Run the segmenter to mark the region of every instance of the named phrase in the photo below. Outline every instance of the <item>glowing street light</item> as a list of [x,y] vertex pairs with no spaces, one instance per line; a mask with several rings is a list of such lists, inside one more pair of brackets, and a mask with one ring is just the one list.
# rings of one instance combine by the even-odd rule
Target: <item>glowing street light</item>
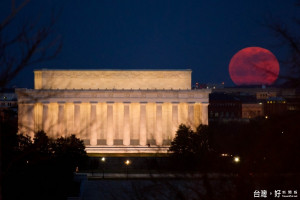
[[233,160],[235,163],[239,163],[240,161],[240,157],[239,156],[235,156]]
[[103,157],[101,158],[102,166],[102,173],[103,171],[102,175],[103,180],[104,178],[104,167],[106,159],[107,158]]
[[126,160],[125,162],[126,168],[126,172],[127,178],[128,180],[128,166],[131,164],[130,160]]
[[126,160],[125,163],[127,166],[130,165],[130,160]]

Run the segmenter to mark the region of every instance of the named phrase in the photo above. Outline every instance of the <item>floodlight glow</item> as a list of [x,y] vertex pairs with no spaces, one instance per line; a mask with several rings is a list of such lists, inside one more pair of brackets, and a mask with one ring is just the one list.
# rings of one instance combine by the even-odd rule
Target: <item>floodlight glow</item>
[[130,160],[126,160],[125,163],[127,165],[131,164],[130,163]]
[[241,162],[240,161],[240,157],[236,156],[234,158],[234,162],[237,163]]

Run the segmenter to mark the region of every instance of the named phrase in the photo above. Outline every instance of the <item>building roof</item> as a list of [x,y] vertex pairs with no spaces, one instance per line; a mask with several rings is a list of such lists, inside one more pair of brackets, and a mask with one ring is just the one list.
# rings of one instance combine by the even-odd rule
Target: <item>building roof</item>
[[126,89],[152,89],[187,90],[185,89],[191,90],[191,70],[149,70],[151,69],[143,70],[115,70],[117,69],[109,70],[61,70],[49,70],[43,69],[43,70],[34,70],[35,80],[35,89],[115,89],[119,90]]
[[190,69],[51,69],[44,68],[40,69],[36,69],[33,71],[193,71]]
[[211,93],[209,96],[209,100],[212,101],[228,101],[233,102],[250,103],[257,102],[257,100],[255,96],[246,94],[235,94],[229,93],[231,94],[225,93],[220,93],[214,92],[216,93]]

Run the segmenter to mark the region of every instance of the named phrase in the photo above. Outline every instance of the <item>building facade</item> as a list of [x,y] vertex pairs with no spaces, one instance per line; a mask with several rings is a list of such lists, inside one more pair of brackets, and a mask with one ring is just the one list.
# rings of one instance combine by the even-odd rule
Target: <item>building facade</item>
[[74,134],[85,142],[87,153],[166,153],[180,123],[184,123],[194,128],[201,124],[208,124],[208,96],[211,90],[191,90],[191,70],[185,70],[35,70],[35,89],[17,89],[19,109],[18,116],[19,132],[33,136],[34,132],[43,130],[52,138]]
[[15,89],[6,89],[2,88],[1,90],[0,88],[0,122],[3,122],[12,121],[15,123],[17,120],[17,110],[18,106],[17,97],[15,93]]
[[220,88],[212,89],[209,99],[209,106],[208,110],[209,114],[209,121],[212,122],[244,121],[245,122],[249,121],[254,118],[261,117],[267,117],[273,115],[277,115],[285,112],[294,111],[300,111],[300,99],[299,92],[294,88],[258,87],[252,86],[254,87],[244,87],[224,88]]

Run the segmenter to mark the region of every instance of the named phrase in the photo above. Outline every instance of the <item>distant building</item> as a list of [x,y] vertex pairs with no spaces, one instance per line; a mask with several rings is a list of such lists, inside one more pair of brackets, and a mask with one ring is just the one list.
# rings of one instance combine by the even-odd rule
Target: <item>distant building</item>
[[285,98],[286,100],[287,105],[285,106],[287,106],[287,110],[292,111],[300,111],[300,95],[298,94],[294,95],[296,96],[291,96],[287,98]]
[[209,96],[209,104],[208,109],[209,117],[209,121],[213,122],[214,121],[228,121],[237,120],[241,119],[242,115],[242,104],[240,100],[237,96],[229,94],[223,93],[211,93]]
[[275,97],[277,96],[277,92],[275,91],[268,91],[265,89],[262,91],[260,90],[256,92],[256,98],[259,100],[265,100],[271,97]]
[[220,89],[224,88],[224,82],[220,84],[205,83],[201,83],[197,82],[193,85],[192,89]]
[[287,103],[285,99],[281,97],[270,97],[268,98],[267,98],[265,103],[264,106],[264,113],[266,116],[279,114],[287,111]]
[[210,102],[208,111],[209,113],[209,122],[218,121],[247,121],[252,118],[279,114],[283,112],[295,110],[300,110],[300,96],[298,94],[296,89],[282,88],[274,88],[247,87],[236,87],[232,88],[219,88],[213,89],[209,97],[209,102]]
[[220,88],[212,89],[213,94],[214,93],[216,92],[218,93],[235,94],[240,95],[244,94],[256,96],[257,99],[266,99],[270,97],[281,97],[285,98],[289,97],[293,97],[297,94],[296,89],[289,88],[269,87],[261,88],[263,87],[257,87],[251,86],[253,87],[248,86],[250,87],[232,87]]
[[260,103],[254,102],[256,103],[242,103],[242,119],[249,119],[253,118],[260,117],[264,116],[264,108],[263,103],[259,102]]
[[4,89],[0,90],[0,121],[5,121],[12,120],[16,121],[17,119],[17,111],[18,107],[17,96],[15,92],[15,89]]

